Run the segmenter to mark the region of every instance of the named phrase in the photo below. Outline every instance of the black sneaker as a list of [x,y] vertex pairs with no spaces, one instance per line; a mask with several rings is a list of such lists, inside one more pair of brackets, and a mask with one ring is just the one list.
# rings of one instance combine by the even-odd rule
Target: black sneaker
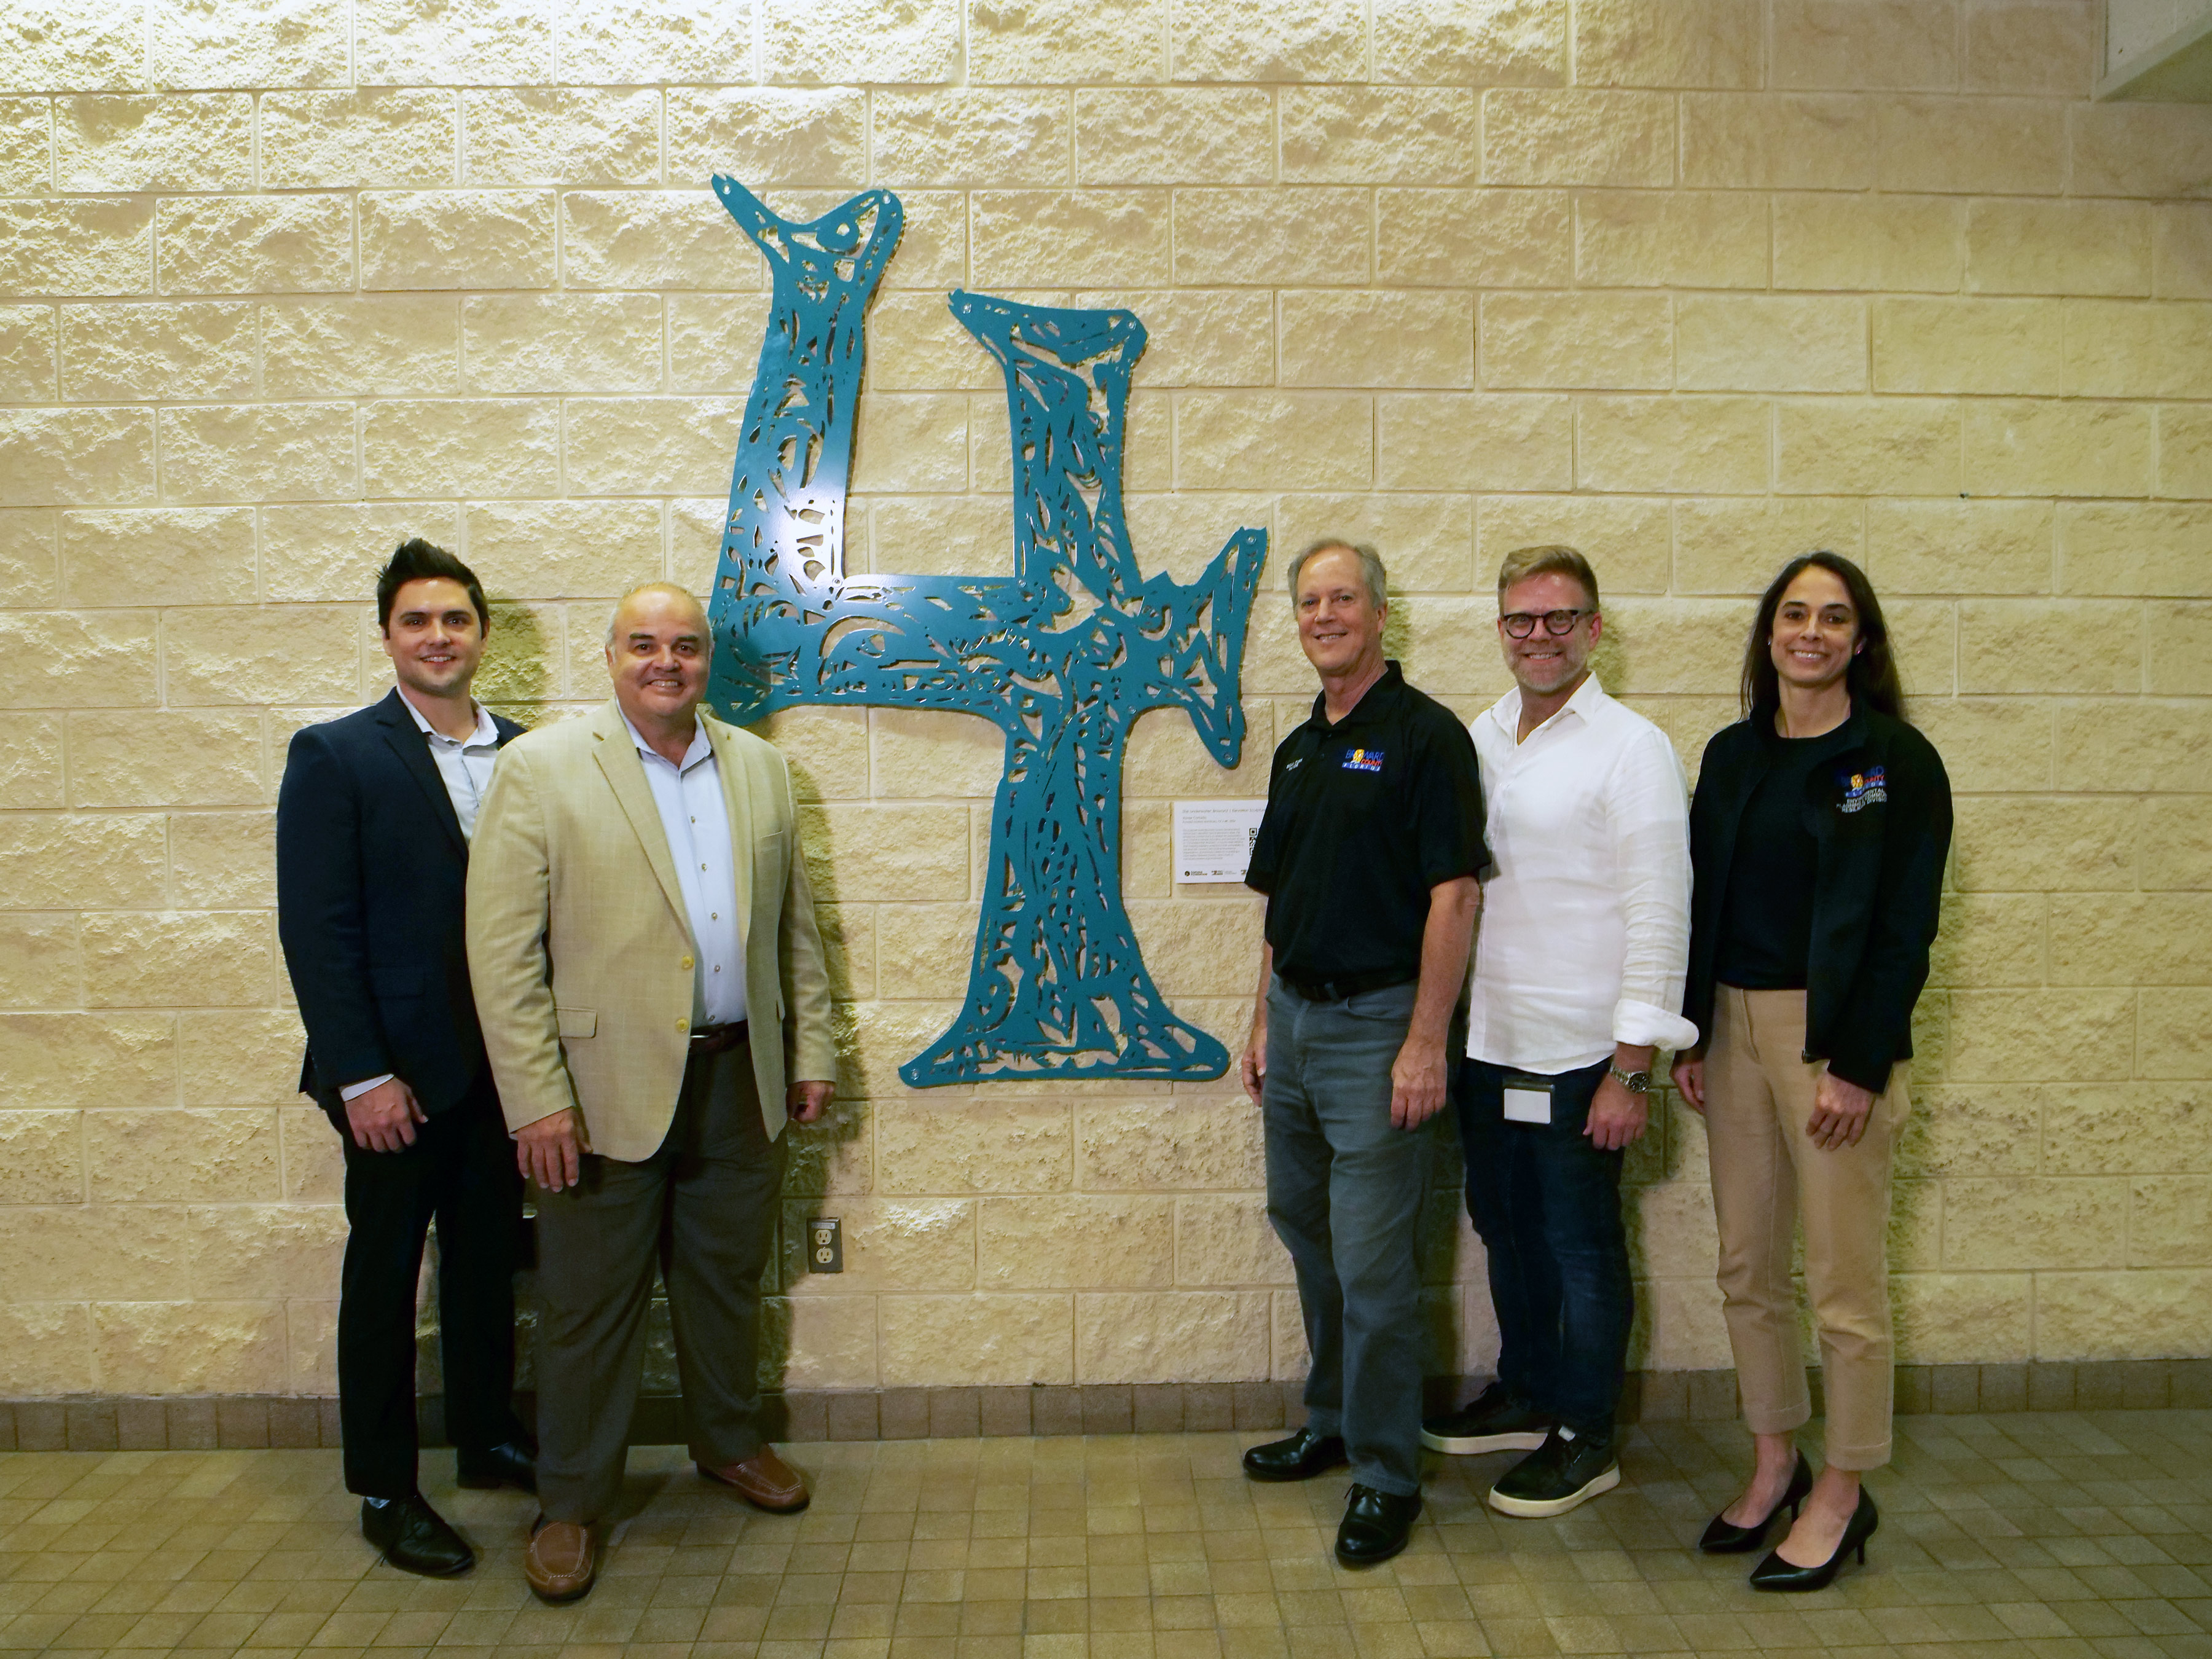
[[1518,1401],[1502,1382],[1492,1382],[1477,1400],[1450,1413],[1423,1420],[1420,1440],[1426,1449],[1452,1455],[1472,1455],[1505,1450],[1534,1450],[1543,1446],[1553,1421]]
[[1513,1516],[1536,1518],[1560,1516],[1620,1484],[1617,1447],[1613,1438],[1582,1435],[1563,1425],[1554,1428],[1541,1447],[1507,1472],[1492,1489],[1487,1501],[1493,1509]]

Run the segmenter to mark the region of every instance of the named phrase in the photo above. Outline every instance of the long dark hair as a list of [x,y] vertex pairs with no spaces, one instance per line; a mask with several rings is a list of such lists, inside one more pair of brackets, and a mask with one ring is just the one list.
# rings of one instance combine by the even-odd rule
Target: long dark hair
[[1882,611],[1869,579],[1855,562],[1832,550],[1816,550],[1790,560],[1762,595],[1747,646],[1740,687],[1743,713],[1755,721],[1770,720],[1779,704],[1778,676],[1771,657],[1771,639],[1779,604],[1790,586],[1807,568],[1818,567],[1835,574],[1846,586],[1856,616],[1861,647],[1852,656],[1847,672],[1847,686],[1855,707],[1869,707],[1893,718],[1904,719],[1904,698]]

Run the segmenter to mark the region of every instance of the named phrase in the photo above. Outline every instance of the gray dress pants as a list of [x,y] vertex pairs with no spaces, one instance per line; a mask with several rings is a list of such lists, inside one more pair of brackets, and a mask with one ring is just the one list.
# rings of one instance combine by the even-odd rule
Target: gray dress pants
[[666,1284],[691,1457],[715,1468],[751,1457],[760,1447],[759,1322],[762,1279],[774,1242],[787,1150],[766,1134],[748,1047],[741,1043],[720,1054],[691,1058],[667,1137],[652,1158],[633,1164],[587,1154],[578,1185],[553,1194],[532,1187],[538,1212],[539,1320],[537,1352],[538,1488],[542,1510],[550,1520],[581,1523],[611,1518],[623,1480],[629,1427],[639,1391],[656,1266]]
[[1396,1496],[1419,1492],[1419,1431],[1425,1340],[1420,1310],[1417,1236],[1429,1147],[1427,1127],[1407,1132],[1390,1124],[1391,1068],[1407,1035],[1418,988],[1413,982],[1331,1002],[1309,1002],[1277,981],[1270,988],[1263,1107],[1269,1218],[1292,1258],[1312,1364],[1304,1393],[1310,1426],[1345,1438],[1354,1481]]

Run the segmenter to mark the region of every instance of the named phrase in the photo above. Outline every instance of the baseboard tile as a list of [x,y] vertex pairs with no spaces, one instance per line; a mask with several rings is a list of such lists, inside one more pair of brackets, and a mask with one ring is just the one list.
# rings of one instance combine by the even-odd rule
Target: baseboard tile
[[[765,1397],[768,1438],[789,1442],[1280,1430],[1304,1421],[1298,1382],[1249,1382],[789,1391]],[[325,1396],[88,1396],[0,1402],[0,1451],[106,1451],[335,1448],[341,1443],[337,1400]],[[1899,1366],[1895,1409],[1902,1415],[2212,1407],[2212,1358],[2174,1359]],[[1715,1370],[1632,1372],[1623,1395],[1622,1420],[1650,1423],[1732,1420],[1737,1415],[1734,1372]],[[684,1443],[682,1402],[672,1395],[640,1400],[629,1437],[635,1445]],[[1431,1377],[1424,1389],[1429,1410],[1471,1396],[1488,1378]],[[424,1448],[442,1446],[442,1400],[427,1395],[417,1402]],[[1818,1372],[1814,1373],[1814,1410],[1821,1411]],[[535,1401],[525,1395],[518,1401],[530,1416]]]

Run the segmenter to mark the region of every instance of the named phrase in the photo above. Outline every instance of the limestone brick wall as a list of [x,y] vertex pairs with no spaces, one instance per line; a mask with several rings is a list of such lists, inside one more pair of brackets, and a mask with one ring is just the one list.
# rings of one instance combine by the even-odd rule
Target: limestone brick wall
[[[872,319],[848,556],[855,568],[1004,570],[1012,539],[1004,409],[994,372],[945,312],[951,286],[1137,308],[1153,338],[1132,397],[1127,477],[1139,558],[1190,574],[1240,525],[1372,538],[1395,570],[1394,641],[1414,680],[1470,715],[1503,689],[1489,580],[1504,550],[1563,539],[1594,556],[1609,601],[1604,679],[1696,758],[1731,698],[1751,596],[1785,556],[1820,544],[1862,559],[1889,600],[1911,693],[1959,788],[1959,835],[1894,1213],[1903,1357],[1934,1364],[2212,1354],[2212,109],[2089,104],[2099,9],[2086,0],[10,0],[0,23],[0,1395],[331,1392],[341,1168],[329,1127],[294,1094],[300,1039],[273,934],[270,808],[290,732],[381,694],[368,577],[398,537],[426,534],[471,560],[498,600],[487,696],[523,720],[558,719],[606,695],[599,640],[610,595],[663,574],[704,586],[764,306],[762,266],[706,190],[719,168],[793,209],[878,184],[902,192],[908,228]],[[1232,1088],[1030,1085],[911,1093],[896,1078],[963,994],[999,742],[957,715],[806,710],[772,723],[806,791],[805,845],[833,940],[846,1056],[835,1121],[799,1136],[776,1286],[775,1374],[795,1388],[1255,1379],[1301,1371],[1294,1293],[1263,1218],[1255,1116]],[[1164,990],[1234,1047],[1246,1016],[1260,916],[1242,890],[1172,883],[1170,801],[1262,793],[1267,754],[1312,695],[1274,580],[1246,653],[1247,758],[1218,769],[1178,714],[1147,715],[1127,757],[1128,904]],[[1669,1102],[1632,1161],[1642,1366],[1724,1366],[1700,1121]],[[1493,1338],[1443,1143],[1425,1258],[1439,1370],[1481,1370]],[[844,1274],[800,1275],[798,1223],[817,1212],[845,1223]]]

